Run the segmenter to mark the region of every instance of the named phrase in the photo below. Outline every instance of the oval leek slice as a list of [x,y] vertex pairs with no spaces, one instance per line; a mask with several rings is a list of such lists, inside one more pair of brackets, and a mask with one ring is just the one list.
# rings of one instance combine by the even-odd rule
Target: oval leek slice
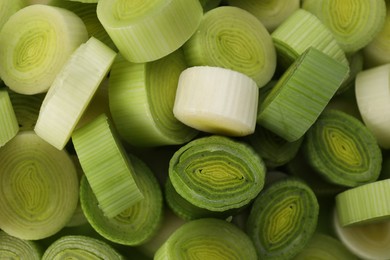
[[16,136],[19,130],[19,126],[17,118],[11,102],[10,95],[9,95],[7,90],[5,89],[0,89],[0,123],[1,127],[0,132],[0,147],[4,146],[7,142],[8,142],[15,136]]
[[113,0],[99,0],[97,7],[97,16],[103,26],[123,56],[128,60],[132,62],[142,63],[159,59],[171,53],[181,47],[191,36],[197,28],[200,22],[203,12],[202,6],[198,0],[163,0],[141,1]]
[[247,232],[251,238],[255,245],[259,259],[289,259],[296,255],[308,244],[316,229],[318,217],[319,209],[317,198],[311,189],[304,182],[297,179],[285,178],[273,183],[261,192],[255,200],[250,212],[247,223]]
[[67,153],[63,150],[58,150],[38,137],[33,131],[22,131],[3,147],[0,150],[0,228],[4,231],[11,235],[21,239],[34,240],[45,238],[53,235],[65,226],[72,216],[77,206],[79,189],[79,183],[74,163]]
[[25,240],[17,238],[8,234],[3,231],[0,231],[0,257],[3,259],[23,259],[40,260],[42,255],[41,249],[38,244],[34,241]]
[[250,13],[238,7],[226,6],[222,6],[213,9],[205,13],[197,30],[187,42],[182,46],[189,66],[208,66],[221,67],[240,72],[252,78],[260,88],[270,81],[275,71],[276,65],[276,52],[270,34],[261,22],[254,16]]
[[243,231],[234,225],[224,220],[220,220],[211,218],[203,218],[205,219],[194,220],[184,224],[175,231],[157,251],[153,258],[156,260],[160,260],[164,259],[168,260],[181,259],[203,259],[207,258],[214,259],[230,259],[234,260],[245,259],[257,259],[256,252],[253,243]]
[[82,20],[75,14],[65,9],[41,4],[30,5],[20,10],[10,17],[4,26],[0,33],[0,71],[0,76],[7,86],[14,91],[23,94],[37,94],[48,90],[57,74],[73,52],[79,45],[87,40],[88,33]]

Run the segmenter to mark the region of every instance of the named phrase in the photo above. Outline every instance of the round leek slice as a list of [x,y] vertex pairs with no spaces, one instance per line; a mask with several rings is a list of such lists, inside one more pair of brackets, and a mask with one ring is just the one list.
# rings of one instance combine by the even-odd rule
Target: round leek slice
[[0,72],[0,76],[7,86],[14,91],[23,94],[37,94],[48,90],[57,74],[73,52],[79,45],[87,40],[88,33],[82,20],[75,14],[65,9],[41,4],[30,5],[20,10],[10,17],[3,27],[0,33]]
[[24,240],[15,237],[8,234],[3,231],[0,231],[0,259],[23,259],[40,260],[42,255],[41,249],[35,241]]
[[212,66],[225,68],[240,72],[252,78],[260,88],[271,80],[276,68],[276,52],[270,34],[261,22],[252,14],[240,8],[231,6],[222,6],[213,9],[205,13],[197,30],[183,46],[183,49],[189,66]]
[[230,259],[234,260],[245,259],[257,259],[256,252],[253,243],[244,232],[234,225],[224,220],[209,218],[203,218],[205,219],[194,220],[184,224],[175,231],[157,251],[153,258],[156,260],[160,260],[164,259],[168,260],[181,259]]
[[66,225],[72,216],[77,206],[79,189],[79,183],[74,163],[67,153],[63,150],[58,150],[38,137],[33,131],[22,131],[3,147],[0,150],[0,228],[7,233],[20,239],[35,240],[48,237],[56,233]]
[[0,123],[1,127],[0,132],[0,147],[4,146],[7,142],[8,142],[15,136],[16,136],[19,130],[19,127],[16,115],[12,105],[10,97],[7,90],[5,89],[0,89]]
[[129,61],[139,63],[151,61],[159,59],[171,53],[181,47],[191,36],[197,28],[200,22],[203,12],[202,6],[198,0],[156,0],[146,1],[108,0],[99,0],[97,7],[97,16],[101,23],[108,33],[122,55]]

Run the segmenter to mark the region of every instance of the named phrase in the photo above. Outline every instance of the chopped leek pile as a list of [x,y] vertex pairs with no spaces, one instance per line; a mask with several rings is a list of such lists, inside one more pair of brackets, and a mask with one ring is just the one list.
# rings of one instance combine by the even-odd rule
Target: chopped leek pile
[[0,4],[0,259],[97,259],[184,260],[331,259],[390,259],[390,0],[62,0],[2,0]]

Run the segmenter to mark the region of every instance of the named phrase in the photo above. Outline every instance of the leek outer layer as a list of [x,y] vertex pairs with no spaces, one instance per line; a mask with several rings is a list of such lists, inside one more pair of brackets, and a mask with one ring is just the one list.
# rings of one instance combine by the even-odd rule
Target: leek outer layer
[[16,115],[12,105],[10,97],[7,90],[3,89],[0,89],[0,123],[1,127],[0,132],[0,147],[4,146],[7,142],[8,142],[15,136],[16,136],[19,130],[19,127]]

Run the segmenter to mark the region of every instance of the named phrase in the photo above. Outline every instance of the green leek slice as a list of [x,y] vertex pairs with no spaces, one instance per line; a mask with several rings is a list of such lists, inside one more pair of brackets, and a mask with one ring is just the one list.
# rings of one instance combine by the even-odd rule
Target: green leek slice
[[34,241],[25,240],[17,238],[7,234],[3,231],[0,231],[0,259],[21,259],[40,260],[42,255],[41,249],[38,244]]
[[0,33],[0,72],[0,76],[7,86],[14,91],[23,94],[37,94],[48,90],[57,74],[73,52],[79,45],[87,40],[88,33],[82,20],[75,14],[65,9],[41,4],[35,4],[23,8],[10,17],[3,27]]
[[259,259],[289,259],[296,255],[308,244],[316,229],[319,211],[319,207],[317,199],[310,187],[303,182],[297,179],[285,178],[273,183],[261,192],[254,202],[247,223],[247,232],[251,238],[255,245]]
[[22,131],[3,147],[0,150],[0,228],[4,231],[11,235],[21,239],[34,240],[45,238],[53,235],[65,226],[72,216],[77,206],[79,189],[79,183],[75,167],[73,162],[66,151],[57,149],[52,146],[41,139],[32,131]]
[[222,6],[213,9],[205,13],[197,30],[183,46],[183,49],[189,66],[212,66],[225,68],[240,72],[252,78],[260,88],[264,85],[271,80],[276,68],[276,52],[270,34],[261,22],[254,16],[250,13],[240,8],[231,6]]
[[245,259],[257,259],[256,252],[253,243],[244,232],[234,225],[224,220],[220,220],[211,218],[203,218],[205,219],[194,220],[184,224],[175,231],[158,250],[154,256],[154,260],[187,259],[230,259],[234,260]]
[[150,1],[104,0],[99,0],[97,7],[97,16],[103,26],[123,56],[131,62],[141,63],[159,59],[171,53],[181,47],[191,36],[197,28],[200,22],[203,12],[202,6],[198,0],[154,0]]
[[19,131],[19,127],[16,115],[11,102],[10,95],[9,95],[7,90],[5,89],[0,89],[0,123],[1,127],[0,132],[0,147],[4,146],[7,142],[8,142],[15,136],[16,136]]

